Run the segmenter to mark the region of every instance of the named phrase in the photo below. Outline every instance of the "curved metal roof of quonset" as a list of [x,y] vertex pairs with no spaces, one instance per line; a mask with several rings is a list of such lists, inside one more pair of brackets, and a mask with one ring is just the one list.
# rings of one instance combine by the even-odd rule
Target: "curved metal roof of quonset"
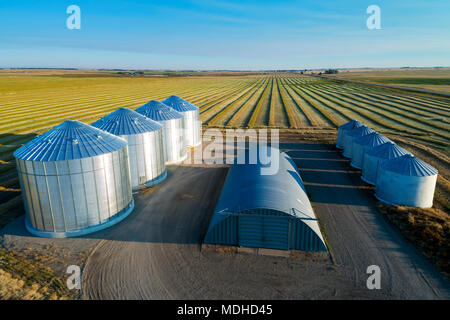
[[365,145],[370,147],[374,147],[385,143],[390,141],[389,139],[380,134],[376,132],[372,132],[372,133],[356,138],[354,142],[360,144]]
[[120,108],[115,111],[109,114],[95,122],[91,125],[93,126],[110,133],[116,135],[130,135],[156,131],[161,129],[164,127],[157,122],[143,115],[128,108]]
[[338,127],[340,129],[350,129],[357,128],[362,126],[364,125],[357,120],[352,120]]
[[438,175],[438,170],[430,165],[419,159],[411,154],[407,154],[400,157],[385,162],[380,166],[384,169],[396,173],[407,176],[420,176],[418,177]]
[[127,145],[126,140],[109,133],[76,120],[67,120],[43,134],[38,136],[14,152],[14,156],[19,159],[31,161],[52,161],[71,160],[90,157],[112,152],[122,149]]
[[212,230],[218,223],[227,218],[230,214],[234,214],[254,209],[269,209],[301,219],[306,224],[323,240],[316,218],[308,197],[304,188],[302,180],[295,164],[289,156],[285,153],[279,153],[279,169],[277,173],[273,175],[261,175],[261,168],[265,165],[257,164],[235,164],[231,166],[227,175],[221,194],[208,230]]
[[198,110],[200,109],[191,103],[177,96],[173,95],[162,101],[162,102],[172,108],[179,112],[192,111]]
[[163,121],[167,120],[183,118],[184,116],[180,113],[161,102],[156,100],[152,100],[135,110],[135,111],[153,120],[158,121]]
[[381,145],[375,147],[367,151],[366,154],[374,156],[379,158],[386,159],[391,159],[399,157],[406,154],[411,154],[411,153],[395,144],[394,142],[390,141],[388,141],[388,142]]

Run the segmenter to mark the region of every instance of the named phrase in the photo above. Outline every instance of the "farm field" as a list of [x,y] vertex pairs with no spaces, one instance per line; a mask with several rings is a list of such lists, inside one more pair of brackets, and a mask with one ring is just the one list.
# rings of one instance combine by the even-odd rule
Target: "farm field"
[[208,75],[183,77],[129,77],[90,72],[84,76],[78,72],[65,71],[58,74],[40,73],[0,73],[0,227],[22,212],[20,190],[13,155],[13,151],[34,137],[67,119],[78,119],[89,124],[119,107],[136,108],[152,99],[161,100],[172,94],[178,95],[199,106],[203,127],[230,128],[279,128],[290,134],[299,134],[305,139],[334,141],[338,126],[352,119],[357,119],[387,136],[439,169],[440,173],[435,200],[436,206],[448,212],[450,189],[449,143],[450,135],[450,99],[445,97],[411,93],[351,83],[345,83],[292,73],[267,73],[219,76]]
[[366,81],[369,82],[406,87],[429,90],[447,93],[450,93],[450,68],[406,68],[402,69],[364,69],[342,70],[337,74],[333,75],[329,75],[329,77],[344,78],[352,80]]
[[[208,128],[279,128],[281,142],[309,141],[323,144],[338,155],[333,146],[335,141],[338,126],[352,119],[357,119],[388,137],[438,169],[439,173],[433,211],[428,212],[410,212],[408,216],[415,228],[423,233],[410,235],[420,238],[430,230],[420,225],[431,226],[439,231],[438,236],[448,227],[450,208],[450,150],[449,146],[450,130],[450,99],[443,96],[409,92],[309,76],[296,73],[208,73],[185,76],[174,75],[161,77],[137,77],[108,72],[69,70],[48,70],[7,72],[3,69],[0,73],[0,229],[24,212],[13,152],[35,136],[44,132],[67,119],[75,119],[90,123],[120,107],[135,109],[152,99],[161,100],[173,94],[181,96],[199,107],[204,130]],[[57,292],[64,297],[67,292]],[[304,175],[308,178],[308,167]],[[433,243],[438,249],[443,247]],[[4,253],[0,252],[0,262]]]

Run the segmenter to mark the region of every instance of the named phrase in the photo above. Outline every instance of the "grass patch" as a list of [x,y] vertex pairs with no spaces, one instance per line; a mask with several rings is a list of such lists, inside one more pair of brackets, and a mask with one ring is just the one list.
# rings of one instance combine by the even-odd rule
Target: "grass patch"
[[78,291],[68,289],[63,279],[55,275],[51,269],[14,253],[0,249],[0,299],[42,299],[46,300],[65,299],[76,299],[78,296]]
[[434,85],[450,85],[450,78],[383,78],[379,79],[371,79],[371,81],[387,84],[416,84],[421,85],[419,84]]

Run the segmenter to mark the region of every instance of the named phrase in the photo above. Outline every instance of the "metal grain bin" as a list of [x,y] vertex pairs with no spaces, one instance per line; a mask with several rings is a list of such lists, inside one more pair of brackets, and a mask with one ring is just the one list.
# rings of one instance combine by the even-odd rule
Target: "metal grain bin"
[[315,215],[295,164],[287,154],[278,152],[279,156],[279,171],[273,175],[261,175],[262,164],[234,164],[230,168],[204,240],[208,244],[216,244],[279,249],[283,250],[326,251],[326,247]]
[[43,237],[69,237],[82,235],[103,229],[120,221],[130,214],[134,207],[132,195],[127,142],[123,139],[78,121],[68,120],[34,139],[14,152],[26,213],[26,228],[33,234]]
[[374,130],[364,125],[355,129],[349,130],[344,131],[343,136],[343,144],[344,148],[343,155],[344,157],[352,159],[352,153],[353,141],[358,138],[369,134],[375,132]]
[[164,138],[164,151],[166,164],[179,163],[187,158],[186,142],[184,132],[184,119],[183,115],[159,101],[153,100],[134,110],[137,112],[151,119],[160,123],[164,128],[163,134]]
[[377,174],[380,164],[384,161],[396,158],[410,153],[397,145],[391,141],[388,142],[373,148],[369,150],[364,153],[364,158],[362,168],[362,174],[361,179],[366,182],[375,186],[376,182]]
[[365,152],[377,146],[385,143],[390,141],[390,140],[377,132],[373,132],[373,133],[357,138],[353,141],[352,150],[352,162],[349,164],[355,168],[360,169],[362,168],[364,157],[363,157]]
[[119,109],[100,119],[91,125],[125,139],[128,143],[132,188],[137,189],[143,186],[151,186],[159,183],[167,177],[167,173],[165,165],[163,137],[163,126],[157,122],[146,117],[128,108],[119,108]]
[[194,147],[201,143],[201,123],[199,115],[199,108],[187,101],[177,96],[173,95],[161,102],[179,112],[184,116],[185,124],[185,132],[186,142],[187,146]]
[[410,154],[407,154],[395,159],[386,161],[381,164],[377,175],[376,192],[375,196],[381,201],[389,204],[400,205],[424,208],[431,208],[433,204],[434,193],[438,172],[435,168]]
[[355,129],[363,125],[363,124],[356,120],[352,120],[338,127],[338,131],[336,147],[340,149],[343,149],[343,134],[345,131]]

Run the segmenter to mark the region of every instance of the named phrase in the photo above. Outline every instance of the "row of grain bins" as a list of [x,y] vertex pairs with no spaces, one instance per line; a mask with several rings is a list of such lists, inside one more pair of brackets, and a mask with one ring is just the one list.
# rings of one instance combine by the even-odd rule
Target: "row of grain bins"
[[336,147],[343,150],[343,156],[351,160],[351,166],[362,170],[361,178],[366,182],[376,186],[376,197],[381,201],[388,204],[427,208],[432,207],[435,188],[438,172],[435,168],[416,157],[387,138],[356,120],[352,120],[338,128],[338,134]]
[[201,127],[198,108],[178,97],[172,96],[163,103],[153,100],[134,111],[127,108],[120,108],[90,125],[74,120],[67,120],[14,151],[26,214],[25,224],[28,231],[35,235],[43,237],[70,237],[83,235],[103,229],[118,223],[130,214],[134,207],[132,191],[145,186],[151,186],[161,182],[167,177],[166,164],[181,162],[187,156],[186,147],[200,144]]

